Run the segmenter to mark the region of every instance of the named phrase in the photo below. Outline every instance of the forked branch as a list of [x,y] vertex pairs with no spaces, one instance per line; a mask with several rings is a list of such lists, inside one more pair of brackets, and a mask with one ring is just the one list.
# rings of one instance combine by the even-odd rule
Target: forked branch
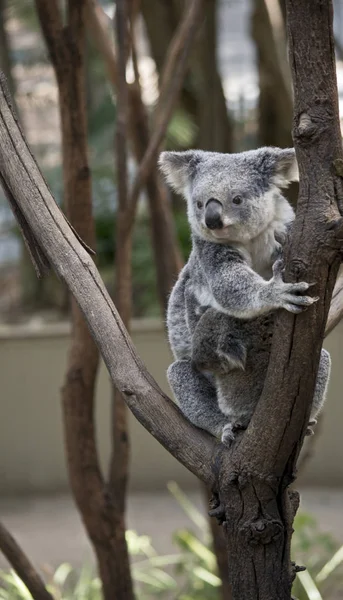
[[28,227],[45,253],[59,277],[64,280],[80,307],[107,366],[113,383],[122,393],[130,409],[140,422],[172,455],[210,487],[214,485],[223,447],[213,437],[190,424],[175,405],[162,391],[147,370],[138,356],[107,291],[93,262],[76,238],[66,222],[47,186],[34,159],[28,149],[27,144],[14,119],[3,92],[3,79],[0,79],[0,172],[24,216]]

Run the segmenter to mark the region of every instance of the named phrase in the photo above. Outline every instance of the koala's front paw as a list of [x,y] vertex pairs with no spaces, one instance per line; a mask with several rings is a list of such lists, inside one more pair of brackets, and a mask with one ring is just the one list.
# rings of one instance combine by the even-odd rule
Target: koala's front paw
[[302,312],[318,300],[318,297],[312,297],[302,295],[313,285],[306,282],[290,283],[285,283],[282,278],[283,264],[283,260],[277,260],[273,266],[273,277],[269,282],[269,301],[276,308],[283,308],[286,310],[295,314]]
[[227,423],[223,428],[222,433],[221,440],[225,445],[230,447],[235,440],[243,433],[246,428],[239,422],[235,422],[233,423]]

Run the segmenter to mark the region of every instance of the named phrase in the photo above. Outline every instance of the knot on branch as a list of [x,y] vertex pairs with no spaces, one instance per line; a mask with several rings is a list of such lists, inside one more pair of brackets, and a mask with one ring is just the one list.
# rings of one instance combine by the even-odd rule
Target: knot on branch
[[299,508],[300,502],[300,495],[298,491],[294,490],[289,490],[288,493],[289,500],[292,513],[292,522]]
[[289,272],[296,278],[303,281],[306,276],[308,270],[308,266],[302,259],[296,258],[292,260],[291,261],[289,267]]
[[306,567],[301,565],[297,565],[293,560],[291,563],[291,582],[292,584],[296,577],[296,575],[297,573],[302,572],[306,570]]
[[301,139],[302,138],[308,139],[314,136],[316,132],[316,127],[311,118],[309,114],[305,112],[300,114],[299,119],[298,126],[296,132],[296,137]]
[[213,493],[213,494],[209,501],[209,505],[210,511],[209,509],[208,515],[212,518],[216,518],[219,525],[223,524],[226,519],[224,506],[220,501],[219,497],[217,493]]
[[262,544],[265,545],[270,543],[282,534],[283,529],[282,522],[275,520],[270,520],[265,518],[261,518],[252,522],[248,525],[244,527],[247,538],[248,543],[252,545]]

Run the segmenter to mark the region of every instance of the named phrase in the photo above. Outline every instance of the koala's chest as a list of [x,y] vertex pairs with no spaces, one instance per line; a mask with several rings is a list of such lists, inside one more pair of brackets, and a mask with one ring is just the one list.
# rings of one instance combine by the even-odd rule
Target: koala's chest
[[272,275],[272,265],[275,259],[278,245],[274,236],[274,231],[268,232],[260,236],[257,239],[253,240],[242,249],[241,249],[249,265],[256,272],[265,279],[270,279]]

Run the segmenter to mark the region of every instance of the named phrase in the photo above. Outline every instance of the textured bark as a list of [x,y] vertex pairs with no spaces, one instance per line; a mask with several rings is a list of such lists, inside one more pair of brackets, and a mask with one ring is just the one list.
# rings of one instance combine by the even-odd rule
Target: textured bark
[[[95,435],[94,408],[95,387],[99,358],[98,351],[77,303],[72,300],[73,337],[69,353],[66,377],[62,393],[65,438],[70,482],[75,499],[96,554],[103,587],[104,599],[109,600],[114,597],[129,600],[133,597],[125,535],[125,526],[115,498],[103,479],[100,467]],[[85,73],[85,2],[68,1],[67,26],[63,25],[57,2],[49,0],[36,0],[37,9],[58,83],[62,134],[63,162],[64,201],[71,224],[89,245],[95,246],[95,232],[92,211],[91,177],[88,161]]]

